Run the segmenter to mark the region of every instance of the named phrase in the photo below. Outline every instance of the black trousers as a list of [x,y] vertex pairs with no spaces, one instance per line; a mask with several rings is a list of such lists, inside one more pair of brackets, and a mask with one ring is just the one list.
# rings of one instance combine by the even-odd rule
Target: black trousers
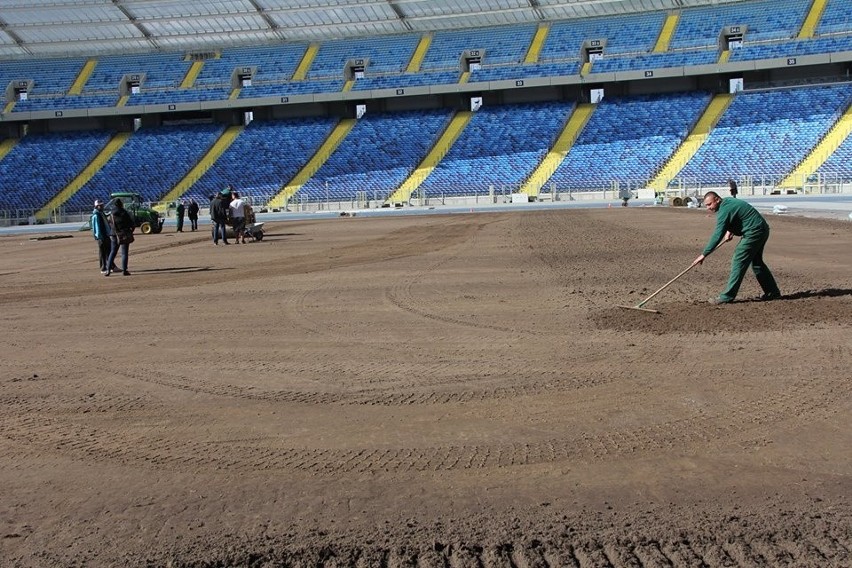
[[111,249],[111,240],[107,238],[97,240],[98,246],[98,250],[100,270],[103,271],[107,270],[110,267],[108,261]]

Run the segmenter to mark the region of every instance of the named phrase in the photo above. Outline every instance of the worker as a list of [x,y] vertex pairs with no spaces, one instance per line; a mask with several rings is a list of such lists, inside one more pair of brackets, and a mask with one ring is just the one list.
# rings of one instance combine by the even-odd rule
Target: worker
[[725,304],[733,302],[736,297],[745,274],[750,264],[763,293],[759,299],[764,300],[774,300],[781,296],[778,286],[769,268],[763,261],[763,252],[770,233],[769,225],[761,214],[747,202],[736,198],[722,198],[713,190],[704,195],[703,202],[705,207],[716,214],[716,227],[704,250],[693,262],[691,266],[700,265],[709,254],[723,241],[728,242],[735,236],[740,236],[741,240],[735,248],[731,263],[731,270],[726,289],[717,297],[710,299],[711,304]]

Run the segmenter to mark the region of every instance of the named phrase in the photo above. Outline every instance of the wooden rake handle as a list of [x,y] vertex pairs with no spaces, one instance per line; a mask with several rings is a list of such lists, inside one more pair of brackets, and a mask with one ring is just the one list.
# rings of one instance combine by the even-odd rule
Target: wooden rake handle
[[[696,266],[696,264],[692,264],[677,275],[657,290],[650,295],[635,307],[640,308],[650,300]],[[726,241],[722,240],[707,256],[722,246]]]

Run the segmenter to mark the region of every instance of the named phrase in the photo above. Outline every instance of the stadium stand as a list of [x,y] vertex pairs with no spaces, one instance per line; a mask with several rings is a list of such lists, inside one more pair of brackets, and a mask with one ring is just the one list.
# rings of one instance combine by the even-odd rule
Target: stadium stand
[[852,33],[852,4],[846,0],[829,0],[822,15],[821,19],[817,28],[817,35],[820,36],[837,33],[847,34]]
[[739,49],[732,50],[730,61],[741,61],[780,58],[826,53],[831,53],[852,50],[852,35],[839,35],[835,36],[820,37],[812,39],[792,40],[755,44],[747,42]]
[[358,192],[368,192],[370,198],[384,198],[397,188],[425,156],[450,118],[450,111],[446,110],[416,111],[396,113],[369,113],[359,120],[356,125],[338,149],[303,187],[296,199],[346,201],[356,200]]
[[227,88],[231,86],[232,75],[236,69],[244,67],[257,67],[257,72],[253,79],[253,83],[261,84],[286,81],[290,80],[307,47],[306,43],[296,42],[274,46],[230,48],[221,50],[221,54],[215,58],[207,59],[195,82],[196,87],[208,87]]
[[510,26],[435,32],[431,46],[421,66],[421,70],[442,70],[459,69],[462,53],[466,50],[479,50],[483,55],[483,62],[492,65],[511,63],[521,63],[536,31],[536,25],[516,25]]
[[826,160],[822,166],[818,168],[817,173],[825,175],[831,175],[835,177],[839,177],[852,178],[852,135],[844,141],[834,153]]
[[486,66],[479,70],[471,72],[470,82],[483,82],[503,80],[521,79],[535,77],[541,77],[575,75],[579,72],[580,66],[579,59],[574,61],[517,65]]
[[185,60],[183,53],[173,53],[161,54],[112,55],[99,57],[96,65],[83,90],[83,94],[93,94],[109,91],[117,92],[123,77],[129,74],[135,74],[144,75],[143,88],[148,89],[177,88],[190,66],[190,62]]
[[81,57],[72,59],[52,59],[18,60],[3,61],[0,67],[0,80],[4,88],[12,82],[25,79],[32,79],[34,83],[32,94],[45,95],[62,95],[68,91],[85,62]]
[[498,192],[504,184],[516,189],[534,169],[555,139],[568,117],[573,104],[562,102],[551,103],[485,106],[475,113],[470,123],[444,158],[420,186],[421,191],[427,196],[487,195],[492,187]]
[[193,167],[223,131],[223,125],[184,125],[143,127],[134,133],[125,144],[102,169],[67,202],[67,208],[85,208],[96,198],[103,198],[113,191],[134,191],[141,194],[144,200],[157,201]]
[[354,85],[353,90],[362,90],[385,89],[437,85],[457,83],[459,79],[459,70],[451,70],[453,71],[433,72],[423,72],[396,74],[390,74],[374,76],[368,76],[363,79],[359,79]]
[[600,188],[602,179],[627,183],[643,182],[651,178],[686,136],[710,99],[709,92],[695,92],[666,95],[606,98],[601,102],[567,156],[550,179],[561,190],[583,191]]
[[27,100],[17,102],[14,108],[14,112],[25,112],[47,110],[59,110],[82,109],[101,107],[110,107],[115,106],[119,98],[117,89],[115,92],[97,95],[58,96],[54,95],[43,96],[39,95],[30,96]]
[[0,210],[37,209],[41,207],[73,180],[84,167],[95,157],[111,136],[112,132],[102,131],[31,134],[22,138],[16,146],[0,162],[0,186],[3,190],[0,194]]
[[792,38],[798,33],[810,5],[810,0],[761,0],[752,2],[740,2],[715,6],[700,7],[684,9],[670,46],[671,50],[704,47],[717,47],[720,34],[725,26],[743,26],[747,28],[746,39],[751,42]]
[[347,61],[353,59],[365,59],[367,63],[367,74],[400,73],[404,71],[419,41],[419,36],[415,34],[407,34],[387,37],[360,39],[331,40],[322,43],[310,69],[308,73],[308,79],[323,78],[332,78],[339,79],[344,77],[344,71]]
[[641,53],[650,51],[659,33],[665,18],[665,12],[652,12],[641,14],[600,18],[592,18],[566,22],[556,22],[552,24],[538,61],[543,62],[579,59],[584,40],[596,39],[605,40],[605,54]]
[[249,124],[238,138],[212,166],[190,189],[184,196],[194,198],[200,203],[206,203],[209,197],[229,184],[233,185],[245,195],[270,197],[276,194],[286,182],[290,181],[316,151],[334,126],[336,119],[329,117],[262,121],[255,121]]
[[682,177],[702,183],[721,183],[733,176],[777,176],[790,171],[825,134],[847,106],[852,95],[852,85],[846,84],[739,93],[707,140],[681,172]]
[[591,72],[596,73],[651,69],[697,65],[711,64],[716,62],[718,58],[718,51],[706,49],[696,50],[643,54],[631,57],[627,56],[610,58],[609,56],[594,62]]

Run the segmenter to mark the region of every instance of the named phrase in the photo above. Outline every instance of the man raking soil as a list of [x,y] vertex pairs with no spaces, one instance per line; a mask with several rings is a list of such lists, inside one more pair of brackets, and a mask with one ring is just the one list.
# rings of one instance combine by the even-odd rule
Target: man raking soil
[[710,303],[717,305],[731,303],[736,297],[747,270],[750,265],[763,291],[760,300],[773,300],[781,296],[778,286],[769,268],[763,261],[763,252],[770,233],[769,225],[761,214],[747,202],[732,197],[723,199],[715,192],[705,193],[703,203],[707,209],[717,214],[716,227],[703,252],[693,261],[692,266],[701,265],[704,260],[720,243],[729,241],[735,236],[742,236],[734,251],[731,263],[731,270],[726,288],[719,296],[710,299]]

